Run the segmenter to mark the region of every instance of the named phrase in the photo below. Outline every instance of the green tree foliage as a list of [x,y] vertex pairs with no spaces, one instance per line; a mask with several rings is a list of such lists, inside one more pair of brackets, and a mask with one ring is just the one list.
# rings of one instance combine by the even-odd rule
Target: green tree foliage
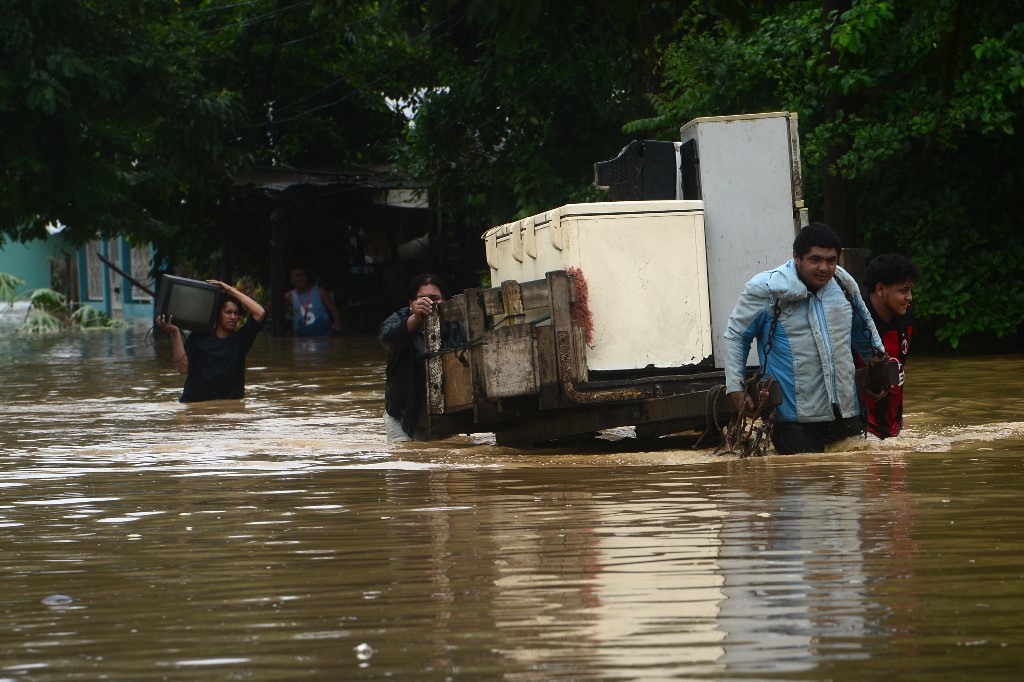
[[[406,3],[341,0],[289,1],[267,0],[240,3],[229,0],[210,0],[192,3],[182,19],[183,43],[192,51],[205,80],[235,95],[242,112],[242,123],[232,130],[232,143],[250,157],[252,166],[338,170],[395,167],[408,122],[393,103],[417,87],[428,67],[416,35],[399,12]],[[210,222],[207,230],[190,230],[191,241],[157,244],[162,252],[176,251],[177,259],[189,261],[199,272],[217,271],[223,264],[223,247],[230,250],[243,272],[252,272],[267,264],[267,230],[253,224],[212,224],[228,213],[265,221],[277,207],[254,196],[227,196],[224,182],[220,184],[221,195],[198,198],[197,224],[204,219]],[[316,220],[315,201],[294,189],[290,194],[288,221],[299,230],[317,229],[305,219]],[[333,242],[344,241],[331,234]]]
[[0,272],[0,303],[5,303],[10,304],[14,302],[18,295],[17,290],[25,281],[9,273]]
[[594,161],[611,158],[631,138],[678,139],[678,127],[693,117],[785,109],[800,112],[807,196],[814,216],[843,205],[859,243],[874,253],[898,249],[912,255],[922,272],[917,309],[951,345],[973,332],[1010,333],[1024,321],[1024,247],[1013,200],[1023,172],[1018,118],[1024,86],[1024,0],[822,0],[697,0],[689,2],[606,0],[245,0],[9,0],[0,6],[0,173],[0,238],[33,239],[52,220],[69,225],[68,238],[80,240],[120,231],[213,270],[223,246],[248,240],[243,226],[223,233],[222,204],[231,174],[255,164],[305,166],[383,165],[404,168],[429,185],[444,226],[436,247],[450,259],[472,260],[480,255],[479,233],[496,224],[568,202],[600,197],[591,186]]
[[11,0],[0,9],[0,121],[5,131],[0,143],[4,179],[0,194],[0,234],[22,241],[41,236],[46,223],[58,220],[70,227],[65,237],[83,242],[98,234],[122,233],[154,242],[163,253],[215,257],[222,241],[216,230],[218,205],[231,173],[254,164],[335,165],[390,162],[405,130],[405,118],[388,106],[386,96],[398,97],[411,90],[407,33],[384,3],[318,0],[305,2],[198,0]]
[[0,199],[0,228],[7,236],[22,240],[39,237],[45,224],[58,220],[71,227],[66,237],[83,241],[95,235],[123,231],[149,238],[174,225],[188,222],[182,208],[195,187],[211,183],[211,168],[220,175],[235,162],[225,143],[239,114],[232,95],[206,83],[197,72],[197,64],[178,50],[180,6],[168,0],[10,0],[0,10],[0,119],[5,133],[0,138],[3,184]]
[[[936,325],[937,335],[955,347],[964,336],[980,332],[1001,335],[1015,331],[1024,320],[1024,243],[1015,197],[1024,175],[1024,157],[1018,113],[1024,109],[1024,3],[977,0],[926,0],[898,3],[881,0],[857,0],[845,11],[824,12],[820,2],[748,3],[751,13],[743,23],[714,14],[717,2],[696,3],[681,17],[681,38],[667,49],[664,87],[650,96],[657,115],[629,123],[628,130],[664,129],[698,115],[786,109],[800,112],[805,177],[813,211],[822,212],[822,179],[835,176],[850,182],[856,191],[855,212],[860,244],[874,254],[899,249],[914,258],[923,273],[915,306],[919,315]],[[830,112],[825,103],[831,95],[839,105]]]
[[664,28],[672,28],[676,3],[590,2],[547,2],[543,0],[429,0],[423,3],[425,46],[437,71],[410,102],[415,113],[408,152],[410,165],[439,192],[442,209],[449,223],[467,227],[461,238],[468,248],[479,250],[478,234],[491,226],[575,200],[593,198],[593,163],[615,156],[628,140],[621,131],[622,122],[650,110],[643,97],[654,86],[660,59],[656,43]]
[[244,110],[245,122],[237,131],[237,143],[253,153],[259,163],[304,166],[338,166],[347,163],[384,163],[391,160],[404,129],[404,118],[387,105],[387,97],[399,97],[410,90],[410,74],[416,74],[411,45],[390,3],[331,1],[284,2],[264,1],[239,3],[220,0],[196,2],[181,23],[187,30],[187,44],[196,54],[204,79],[238,95]]

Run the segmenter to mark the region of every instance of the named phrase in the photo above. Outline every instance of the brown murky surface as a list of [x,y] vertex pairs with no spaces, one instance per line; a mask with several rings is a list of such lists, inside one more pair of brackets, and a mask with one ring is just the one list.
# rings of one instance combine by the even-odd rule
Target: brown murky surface
[[904,680],[1019,679],[1024,669],[1024,406],[1018,387],[1024,364],[1021,356],[961,359],[912,357],[908,370],[908,426],[901,438],[878,443],[851,441],[832,454],[739,460],[681,448],[641,453],[630,438],[584,449],[524,450],[496,447],[486,435],[395,447],[386,445],[382,428],[383,356],[371,338],[342,338],[305,343],[261,338],[250,355],[246,401],[184,406],[176,402],[183,380],[135,334],[118,332],[43,339],[0,335],[0,680],[384,679],[549,680]]

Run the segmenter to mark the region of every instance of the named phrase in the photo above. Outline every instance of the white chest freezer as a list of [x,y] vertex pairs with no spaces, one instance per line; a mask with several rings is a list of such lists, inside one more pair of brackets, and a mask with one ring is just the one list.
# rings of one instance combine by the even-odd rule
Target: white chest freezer
[[546,272],[577,267],[586,281],[593,334],[587,353],[588,370],[599,371],[683,368],[696,365],[713,355],[704,226],[704,206],[702,201],[629,201],[566,205],[522,220],[494,227],[483,235],[493,287],[508,279],[522,282],[543,279]]

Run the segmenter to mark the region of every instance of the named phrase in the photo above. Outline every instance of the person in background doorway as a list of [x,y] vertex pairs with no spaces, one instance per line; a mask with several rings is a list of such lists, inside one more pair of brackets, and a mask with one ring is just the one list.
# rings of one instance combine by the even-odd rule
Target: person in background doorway
[[[213,333],[193,332],[184,341],[182,332],[170,316],[162,315],[156,318],[157,327],[171,335],[173,359],[179,373],[187,375],[180,402],[195,402],[223,399],[242,399],[245,386],[245,359],[264,321],[265,309],[257,302],[230,285],[214,280],[207,280],[221,288],[223,294],[215,327]],[[239,331],[235,332],[244,306],[249,318]]]
[[837,264],[843,248],[837,234],[824,223],[812,223],[801,230],[793,244],[793,259],[775,269],[757,274],[746,285],[730,317],[724,334],[726,389],[737,411],[755,409],[753,399],[746,390],[746,360],[753,340],[757,338],[760,363],[781,388],[782,402],[776,409],[772,440],[778,453],[823,452],[826,445],[863,432],[855,375],[855,364],[851,346],[867,359],[883,347],[853,277]]
[[290,274],[291,282],[294,288],[285,294],[286,304],[291,307],[293,331],[297,337],[331,336],[333,332],[341,332],[341,318],[329,292],[314,282],[307,268],[303,267],[294,267]]
[[[408,288],[408,305],[389,316],[380,326],[378,340],[387,352],[384,420],[389,443],[430,439],[420,426],[426,404],[425,349],[423,325],[434,304],[444,300],[446,289],[441,279],[431,274],[421,274],[411,281]],[[466,342],[465,330],[460,323],[442,323],[442,349],[454,348]]]
[[897,436],[901,431],[903,423],[903,389],[905,376],[904,367],[907,358],[914,321],[912,304],[914,287],[918,279],[918,270],[911,260],[899,254],[891,253],[877,256],[868,265],[864,279],[866,302],[887,354],[899,362],[899,382],[879,395],[865,394],[869,433],[881,439]]

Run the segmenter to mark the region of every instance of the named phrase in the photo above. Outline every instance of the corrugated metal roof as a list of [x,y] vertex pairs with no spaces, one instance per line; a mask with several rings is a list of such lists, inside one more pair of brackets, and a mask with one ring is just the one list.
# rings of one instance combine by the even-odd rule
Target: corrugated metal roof
[[231,182],[236,187],[282,191],[294,186],[336,186],[359,187],[374,189],[413,189],[426,187],[425,183],[413,182],[394,173],[389,167],[314,168],[298,168],[282,166],[274,167],[258,167],[230,175]]

